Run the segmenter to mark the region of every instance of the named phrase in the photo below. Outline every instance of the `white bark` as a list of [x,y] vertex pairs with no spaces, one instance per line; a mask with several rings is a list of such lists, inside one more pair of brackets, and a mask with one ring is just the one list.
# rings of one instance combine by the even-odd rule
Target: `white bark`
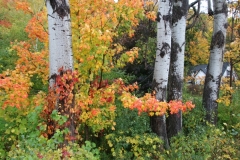
[[[169,74],[168,95],[168,101],[173,100],[182,100],[182,92],[184,73],[184,62],[185,40],[186,20],[188,9],[188,0],[175,0],[173,6],[172,31],[171,53],[170,69]],[[169,115],[167,119],[167,125],[168,137],[169,139],[176,134],[181,131],[182,127],[182,113],[180,110],[178,113],[173,115]]]
[[[166,101],[166,95],[168,80],[169,67],[170,63],[171,45],[171,31],[172,9],[172,1],[170,0],[166,0],[164,1],[159,1],[159,5],[157,17],[157,44],[156,55],[154,71],[153,80],[153,90],[154,88],[156,94],[156,98],[160,101]],[[166,119],[165,115],[161,116],[154,116],[150,118],[151,125],[152,131],[162,138],[165,144],[165,148],[169,148],[169,144],[167,136],[166,125]]]
[[153,87],[156,92],[156,98],[161,101],[166,101],[166,92],[168,80],[169,66],[170,62],[171,44],[171,25],[172,7],[171,0],[168,0],[164,1],[160,1],[159,3],[159,7],[157,17],[158,24],[157,22],[157,47],[155,65],[154,69],[153,82]]
[[[69,4],[68,0],[46,0],[48,15],[49,44],[49,49],[50,75],[49,84],[50,88],[54,90],[56,89],[54,86],[56,80],[56,76],[58,75],[62,76],[58,69],[63,69],[62,72],[69,70],[73,71],[73,56],[72,49],[71,30],[70,11]],[[59,113],[59,114],[67,116],[70,123],[67,127],[69,129],[69,133],[70,137],[75,137],[76,132],[75,119],[76,119],[75,114],[70,111],[74,108],[74,97],[71,101],[71,104],[65,102],[66,99],[64,100],[57,99],[55,106]],[[66,138],[63,143],[68,145],[68,141]],[[75,140],[68,140],[73,142]],[[60,110],[61,106],[63,108]]]
[[172,93],[169,100],[181,100],[182,98],[182,89],[184,74],[184,61],[185,41],[186,22],[186,18],[188,9],[188,1],[184,0],[175,1],[174,5],[172,25],[172,43],[171,58],[170,71],[171,69],[169,76],[171,79],[169,86],[172,89],[168,90]]
[[[68,0],[52,0],[52,2],[49,1],[51,0],[47,0],[46,5],[47,3],[48,19],[49,41],[49,51],[50,73],[50,77],[55,74],[59,74],[58,71],[62,66],[64,70],[73,70],[73,60],[71,32],[70,12],[69,8],[69,4]],[[52,87],[54,83],[54,79],[50,79],[50,86]]]
[[203,104],[207,112],[207,114],[206,119],[212,123],[216,124],[217,120],[217,109],[218,105],[216,101],[217,100],[219,96],[219,92],[222,70],[223,63],[223,59],[225,44],[226,35],[227,23],[227,7],[226,0],[215,0],[213,1],[214,13],[214,26],[212,40],[210,50],[210,57],[205,82],[203,100]]

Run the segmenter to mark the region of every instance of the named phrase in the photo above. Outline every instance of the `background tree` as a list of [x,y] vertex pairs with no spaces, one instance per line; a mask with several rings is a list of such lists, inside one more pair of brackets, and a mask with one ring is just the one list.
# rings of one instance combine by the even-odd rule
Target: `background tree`
[[210,56],[209,63],[207,68],[207,72],[205,80],[203,98],[203,106],[206,110],[206,120],[211,123],[216,124],[217,122],[217,114],[218,104],[216,100],[218,99],[221,80],[222,67],[223,63],[223,58],[225,46],[226,34],[226,30],[228,26],[227,21],[227,4],[225,0],[214,0],[213,2],[214,14],[214,26],[212,39],[210,49]]
[[202,14],[199,14],[198,19],[194,26],[186,31],[186,47],[185,60],[186,68],[188,68],[192,66],[202,64],[206,64],[208,63],[209,55],[209,47],[210,45],[213,26],[212,19],[213,21],[213,18],[204,13],[200,13]]
[[227,30],[227,43],[228,43],[226,47],[228,50],[225,55],[225,59],[230,63],[230,73],[229,86],[232,87],[233,85],[233,68],[235,68],[237,72],[238,70],[239,72],[239,64],[240,60],[239,45],[238,46],[239,40],[239,19],[237,15],[239,11],[239,2],[230,2],[229,7],[229,13],[231,14],[231,18],[229,18],[229,24],[230,24]]

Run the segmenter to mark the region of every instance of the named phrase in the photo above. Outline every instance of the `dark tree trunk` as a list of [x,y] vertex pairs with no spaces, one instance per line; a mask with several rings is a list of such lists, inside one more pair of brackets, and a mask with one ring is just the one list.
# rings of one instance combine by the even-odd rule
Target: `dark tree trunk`
[[169,139],[174,136],[178,134],[182,129],[182,111],[180,111],[176,114],[169,114],[169,116],[167,118],[167,131],[168,137]]
[[169,148],[169,144],[167,136],[166,127],[166,120],[165,115],[161,116],[154,116],[150,117],[150,124],[152,131],[158,135],[164,142],[164,145],[167,150]]
[[[205,82],[203,96],[203,105],[205,109],[206,113],[206,115],[205,119],[209,122],[213,124],[217,124],[217,118],[218,104],[216,100],[218,99],[219,95],[219,91],[221,79],[221,74],[217,79],[213,79],[213,77],[208,71],[205,80]],[[205,85],[210,83],[213,82],[214,82],[216,87],[213,88],[213,87],[209,85]]]
[[232,87],[233,77],[233,62],[231,61],[233,61],[231,57],[230,62],[230,87]]

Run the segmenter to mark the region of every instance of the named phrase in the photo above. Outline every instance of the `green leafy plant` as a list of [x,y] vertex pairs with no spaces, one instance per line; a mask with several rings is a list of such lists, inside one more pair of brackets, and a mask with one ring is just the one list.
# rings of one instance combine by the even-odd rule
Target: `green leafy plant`
[[185,159],[237,159],[237,149],[234,140],[231,135],[228,135],[224,130],[216,128],[212,126],[198,126],[195,131],[192,132],[186,136],[182,135],[179,135],[171,139],[171,150],[166,152],[167,157],[170,159],[180,159],[178,160]]

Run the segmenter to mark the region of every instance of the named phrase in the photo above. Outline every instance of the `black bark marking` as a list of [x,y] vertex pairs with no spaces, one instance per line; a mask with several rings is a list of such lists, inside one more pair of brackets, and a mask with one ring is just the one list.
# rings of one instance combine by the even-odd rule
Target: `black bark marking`
[[220,85],[221,80],[222,76],[222,73],[217,77],[216,82],[218,85],[219,87]]
[[174,6],[173,9],[173,15],[172,20],[172,24],[174,24],[180,20],[183,16],[182,10],[180,6]]
[[225,14],[226,18],[228,14],[228,8],[227,3],[223,3],[222,9],[220,10],[218,10],[218,7],[214,13],[216,15],[217,14],[221,14],[221,13]]
[[170,14],[167,15],[164,15],[162,16],[164,21],[165,35],[167,35],[167,23],[169,23],[171,29],[171,23],[170,23],[172,19],[172,15]]
[[211,86],[208,85],[211,81],[216,83],[218,89],[220,86],[221,78],[221,74],[214,80],[212,75],[207,72],[206,78],[205,81],[204,89],[203,100],[203,107],[205,108],[206,112],[206,117],[205,117],[207,121],[213,124],[216,124],[217,122],[217,112],[218,104],[216,100],[214,99],[212,99],[212,95],[217,95],[215,96],[219,97],[219,89],[215,90],[212,89]]
[[[48,16],[52,17],[53,19],[54,17],[52,15],[48,14]],[[54,25],[55,25],[55,24],[54,23]]]
[[220,29],[218,32],[213,35],[211,44],[210,49],[212,50],[214,46],[219,47],[217,48],[222,48],[224,45],[225,41],[225,37],[222,31]]
[[171,15],[163,15],[163,20],[166,22],[170,22],[171,18]]
[[48,80],[49,82],[52,78],[54,81],[55,82],[57,75],[56,73],[52,75],[48,78]]
[[[167,15],[163,15],[162,18],[164,21],[165,35],[167,35],[167,28],[166,30],[167,26],[167,23],[168,21],[171,29],[171,26],[172,22],[171,24],[172,16],[171,12],[172,8],[172,0],[169,0],[169,5],[170,7]],[[156,21],[159,22],[161,21],[161,17],[160,19],[161,14],[159,11],[157,14]],[[163,1],[161,2],[167,2],[165,1],[167,0]]]
[[161,51],[160,55],[162,59],[164,57],[165,53],[166,52]]
[[159,22],[161,21],[161,17],[160,19],[161,14],[162,13],[158,12],[157,13],[156,21]]
[[162,43],[162,48],[160,50],[160,55],[162,59],[168,52],[169,49],[170,51],[170,47],[171,48],[169,44],[165,42]]
[[169,78],[168,89],[168,101],[173,100],[181,100],[182,96],[181,94],[182,92],[183,80],[177,72],[177,69],[175,65],[170,65],[170,70],[169,74],[170,74]]
[[181,47],[179,44],[180,43],[175,42],[172,38],[171,43],[172,43],[171,46],[172,44],[171,49],[171,63],[174,62],[176,62],[178,57],[177,56],[178,53],[181,52],[182,52],[182,46],[186,43],[184,42]]
[[160,83],[157,82],[156,79],[153,79],[152,85],[153,91],[154,89],[157,93],[158,92],[160,88],[159,87]]
[[56,0],[50,0],[50,4],[52,7],[54,11],[56,7],[57,9],[57,4]]
[[227,29],[229,25],[227,24],[229,23],[225,23],[224,26],[225,29]]
[[182,17],[187,16],[187,14],[189,6],[188,1],[184,0],[177,0],[174,2],[178,3],[176,2],[180,1],[182,2],[182,6],[180,7],[181,6],[177,6],[173,5],[173,9],[172,24],[173,24],[179,21]]
[[60,0],[60,3],[59,0],[50,0],[50,5],[52,6],[53,12],[54,14],[56,11],[60,18],[61,17],[63,20],[63,16],[64,17],[70,14],[70,9],[68,5],[67,5],[65,0]]
[[214,14],[213,10],[210,8],[208,10],[208,14],[209,16],[213,16]]
[[153,79],[152,85],[152,89],[157,93],[161,91],[162,95],[161,93],[161,98],[157,97],[158,100],[161,101],[165,101],[166,100],[166,96],[167,90],[166,85],[165,87],[161,87],[159,86],[163,83],[160,82],[159,84],[156,80],[157,79]]
[[206,110],[206,111],[208,115],[209,110],[208,105],[209,107],[208,103],[209,103],[210,96],[213,91],[212,92],[212,88],[210,88],[208,84],[210,83],[211,80],[212,82],[213,76],[207,73],[205,80],[204,90],[203,99],[203,105]]

